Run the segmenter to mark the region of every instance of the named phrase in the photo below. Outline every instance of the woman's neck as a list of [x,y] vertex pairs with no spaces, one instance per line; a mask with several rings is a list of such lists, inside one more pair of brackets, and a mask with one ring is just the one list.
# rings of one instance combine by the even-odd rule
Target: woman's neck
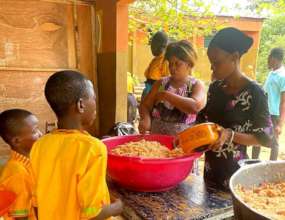
[[248,83],[250,81],[241,71],[237,71],[233,73],[232,72],[231,76],[224,80],[225,85],[224,88],[224,92],[227,94],[231,95],[235,95],[239,93]]
[[188,75],[184,78],[178,79],[176,79],[172,77],[170,81],[171,84],[175,87],[180,87],[184,85],[184,84],[188,82],[189,75],[188,77]]
[[243,87],[243,86],[245,82],[246,77],[244,75],[240,70],[241,69],[238,69],[235,71],[226,79],[224,81],[227,87],[235,89],[238,88]]

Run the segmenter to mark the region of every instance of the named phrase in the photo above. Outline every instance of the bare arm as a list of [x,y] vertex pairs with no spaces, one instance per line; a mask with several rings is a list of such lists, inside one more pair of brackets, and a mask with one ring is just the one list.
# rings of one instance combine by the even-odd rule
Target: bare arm
[[283,92],[281,93],[280,106],[280,116],[279,121],[275,129],[275,131],[278,137],[281,134],[283,125],[284,125],[285,121],[285,92]]
[[[250,134],[242,133],[238,132],[234,132],[233,141],[234,143],[243,145],[248,146],[253,146],[251,145],[257,146],[261,146],[261,144],[254,135]],[[219,149],[221,147],[227,142],[230,140],[232,134],[230,129],[227,129],[221,128],[220,133],[220,138],[213,144],[209,147],[210,149],[215,150]]]
[[149,94],[144,98],[142,103],[141,104],[139,109],[140,117],[139,129],[140,133],[144,133],[143,134],[149,131],[150,131],[151,125],[151,112],[153,108],[156,98],[156,96],[159,90],[160,84],[161,86],[161,81],[157,81],[153,86]]
[[234,136],[233,142],[239,144],[249,146],[253,146],[251,145],[257,146],[261,146],[261,142],[260,144],[259,142],[254,135],[250,134],[241,133],[237,132],[236,133],[235,131]]
[[282,92],[281,94],[280,113],[280,123],[284,124],[285,120],[285,92]]
[[123,209],[123,202],[122,204],[121,200],[118,200],[113,203],[107,206],[104,206],[99,214],[95,217],[89,220],[104,220],[110,217],[120,215]]
[[140,117],[143,118],[147,115],[149,115],[151,111],[153,108],[156,98],[156,96],[159,90],[159,88],[161,84],[161,80],[155,82],[151,90],[143,100],[143,101],[140,106],[139,110],[140,114]]
[[193,113],[196,114],[205,107],[206,103],[206,93],[204,84],[200,81],[196,81],[198,82],[194,85],[191,97],[184,97],[165,91],[160,99],[168,102],[183,112],[189,114]]

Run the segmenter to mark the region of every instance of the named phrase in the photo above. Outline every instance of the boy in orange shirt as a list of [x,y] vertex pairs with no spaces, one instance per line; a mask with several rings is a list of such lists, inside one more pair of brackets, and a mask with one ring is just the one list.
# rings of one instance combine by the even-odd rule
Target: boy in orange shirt
[[32,220],[36,219],[32,200],[34,188],[34,181],[29,156],[30,151],[34,142],[42,135],[38,127],[38,119],[31,113],[25,110],[19,109],[13,109],[2,112],[0,115],[0,134],[4,141],[9,144],[12,150],[10,159],[9,159],[2,172],[0,179],[0,186],[10,191],[14,192],[17,196],[16,200],[10,209],[8,215],[3,219]]
[[108,190],[106,182],[107,152],[106,147],[101,141],[89,135],[86,131],[94,122],[96,115],[96,99],[92,82],[79,73],[74,71],[63,71],[53,74],[48,80],[45,87],[45,95],[49,104],[57,116],[58,122],[58,129],[44,136],[35,143],[31,152],[31,162],[35,174],[36,186],[36,196],[39,220],[76,220],[87,219],[98,220],[103,219],[120,214],[122,210],[122,204],[119,200],[111,204]]

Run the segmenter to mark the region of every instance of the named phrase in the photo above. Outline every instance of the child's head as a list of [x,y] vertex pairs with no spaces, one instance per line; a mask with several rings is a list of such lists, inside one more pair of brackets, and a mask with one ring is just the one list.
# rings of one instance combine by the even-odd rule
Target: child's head
[[268,65],[269,69],[274,69],[279,68],[282,64],[284,57],[284,49],[282,48],[273,48],[270,53],[269,57],[268,58]]
[[165,50],[168,44],[168,37],[165,32],[159,31],[153,35],[153,36],[151,40],[151,49],[153,56],[158,56],[162,54]]
[[12,149],[20,153],[24,152],[28,153],[32,147],[33,144],[42,134],[39,129],[38,124],[38,119],[31,112],[21,109],[12,109],[4,111],[0,115],[0,134],[4,141],[10,145]]
[[75,122],[80,123],[83,128],[86,129],[92,125],[96,117],[96,98],[92,82],[79,72],[67,70],[54,73],[48,80],[45,87],[45,96],[49,104],[59,120],[68,118],[68,120],[77,121]]
[[171,75],[173,78],[178,80],[183,79],[188,76],[191,72],[197,60],[197,54],[194,48],[191,43],[185,40],[181,40],[183,41],[180,41],[169,44],[166,50],[165,57],[168,61],[169,63],[169,67]]

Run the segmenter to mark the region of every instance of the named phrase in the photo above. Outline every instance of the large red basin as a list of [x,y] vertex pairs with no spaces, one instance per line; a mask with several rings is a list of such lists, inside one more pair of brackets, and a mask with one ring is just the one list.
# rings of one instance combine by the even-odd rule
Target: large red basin
[[196,153],[188,156],[176,158],[156,159],[146,159],[135,157],[118,156],[110,153],[112,149],[119,145],[132,141],[138,141],[142,139],[153,141],[157,141],[172,150],[174,137],[162,135],[131,135],[129,136],[124,136],[108,138],[103,140],[108,149],[108,175],[116,182],[120,185],[130,190],[144,192],[159,192],[168,190],[176,186],[188,176],[192,169],[194,160],[200,157],[202,153]]

